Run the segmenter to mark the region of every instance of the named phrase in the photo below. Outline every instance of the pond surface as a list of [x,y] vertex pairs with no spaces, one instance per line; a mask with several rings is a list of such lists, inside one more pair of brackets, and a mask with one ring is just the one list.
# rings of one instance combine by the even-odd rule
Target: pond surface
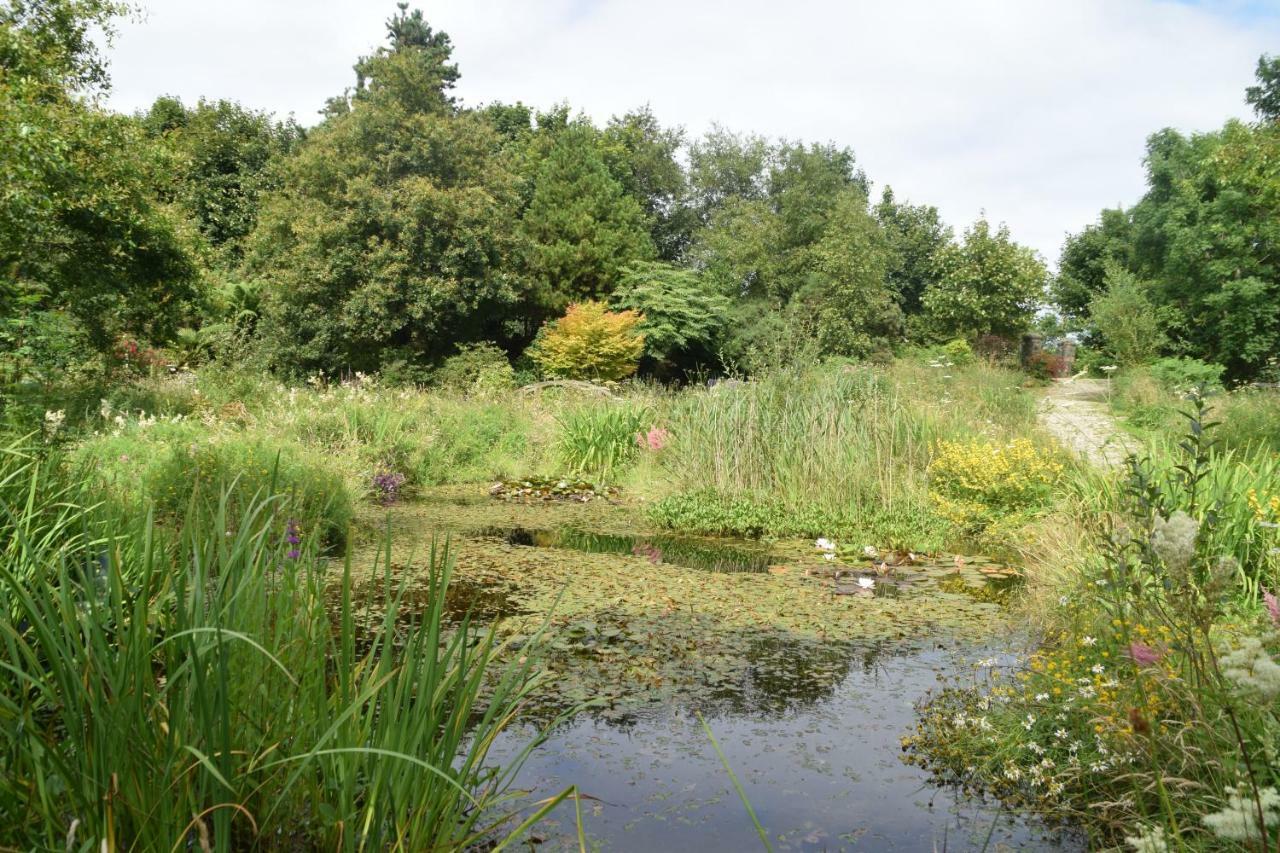
[[[929,784],[926,773],[901,761],[898,740],[914,723],[913,703],[937,684],[937,671],[957,666],[957,648],[898,653],[849,649],[848,671],[828,695],[789,697],[775,689],[764,703],[708,707],[703,714],[778,851],[1083,850],[1083,843],[996,807]],[[753,826],[694,712],[686,707],[664,707],[643,712],[618,725],[586,714],[559,728],[531,757],[516,780],[536,801],[575,783],[594,800],[583,800],[583,821],[588,839],[597,849],[635,851],[745,851],[762,849]],[[544,850],[578,849],[572,807],[536,828]],[[492,755],[499,762],[526,744],[530,731],[517,729],[501,737]]]
[[[394,577],[408,584],[411,602],[429,543],[447,535],[456,569],[446,608],[455,619],[467,611],[519,646],[546,628],[540,652],[544,680],[524,724],[501,737],[491,755],[499,763],[528,742],[532,727],[571,707],[578,711],[534,751],[517,780],[531,804],[576,783],[584,793],[584,825],[595,849],[732,851],[760,849],[759,839],[695,714],[703,713],[779,850],[1075,850],[1078,842],[1050,836],[1036,824],[928,784],[926,772],[901,762],[899,739],[914,726],[914,704],[938,683],[939,673],[964,676],[992,638],[1014,636],[1001,604],[1017,579],[1005,567],[983,559],[884,554],[868,559],[826,560],[811,542],[739,542],[675,536],[646,528],[637,508],[613,501],[522,504],[491,500],[481,487],[439,489],[417,503],[394,508],[368,527],[390,530]],[[565,807],[531,833],[545,850],[577,849],[572,807]],[[840,543],[856,556],[871,543]]]

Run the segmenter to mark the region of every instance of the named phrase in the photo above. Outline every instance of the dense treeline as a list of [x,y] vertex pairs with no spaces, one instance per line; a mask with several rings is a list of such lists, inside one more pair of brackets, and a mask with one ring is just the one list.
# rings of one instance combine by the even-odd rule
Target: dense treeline
[[[1258,61],[1257,84],[1246,91],[1259,119],[1253,124],[1233,120],[1217,131],[1186,136],[1168,128],[1149,137],[1146,159],[1148,192],[1131,208],[1104,211],[1098,222],[1067,240],[1053,289],[1053,299],[1067,318],[1088,331],[1099,345],[1130,361],[1149,355],[1190,356],[1223,365],[1231,379],[1279,379],[1280,328],[1280,58],[1263,58]],[[1135,351],[1125,343],[1132,340],[1148,343]]]
[[1068,240],[1056,281],[1033,251],[1014,243],[1007,228],[979,220],[957,237],[933,207],[901,201],[888,187],[876,194],[849,148],[769,139],[717,129],[694,140],[642,107],[597,126],[564,104],[540,112],[521,103],[467,106],[452,94],[459,76],[449,38],[404,5],[388,20],[386,45],[355,62],[355,86],[328,101],[320,123],[309,130],[225,100],[185,105],[166,95],[138,116],[115,115],[99,105],[108,75],[88,33],[107,29],[121,8],[109,0],[12,0],[0,13],[3,124],[0,325],[5,385],[48,382],[50,376],[143,357],[154,346],[181,364],[213,357],[246,361],[290,375],[376,370],[408,380],[425,380],[447,358],[487,342],[522,368],[537,369],[524,352],[571,304],[595,301],[642,314],[643,372],[666,379],[725,368],[746,372],[800,357],[877,358],[905,345],[1023,333],[1052,298],[1067,324],[1105,350],[1135,330],[1104,328],[1107,316],[1150,324],[1136,333],[1165,353],[1219,360],[1239,379],[1256,378],[1276,355],[1280,325],[1274,230],[1277,222],[1275,64],[1264,62],[1251,97],[1262,120],[1188,138],[1168,130],[1151,137],[1148,194],[1130,210],[1106,212],[1100,222]]

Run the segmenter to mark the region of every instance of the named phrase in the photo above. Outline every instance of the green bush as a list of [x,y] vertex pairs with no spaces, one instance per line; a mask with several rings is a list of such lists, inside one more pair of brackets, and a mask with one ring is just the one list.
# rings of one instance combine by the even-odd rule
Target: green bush
[[971,364],[974,360],[974,352],[968,341],[963,339],[954,339],[942,347],[943,354],[953,365],[960,366]]
[[494,392],[511,389],[515,384],[515,372],[503,350],[488,341],[479,343],[460,345],[458,353],[446,359],[432,376],[433,384],[449,389],[467,392]]
[[1149,366],[1150,375],[1165,388],[1176,393],[1184,394],[1202,385],[1211,391],[1220,390],[1222,386],[1221,381],[1225,368],[1221,365],[1205,362],[1195,358],[1165,358],[1156,361]]

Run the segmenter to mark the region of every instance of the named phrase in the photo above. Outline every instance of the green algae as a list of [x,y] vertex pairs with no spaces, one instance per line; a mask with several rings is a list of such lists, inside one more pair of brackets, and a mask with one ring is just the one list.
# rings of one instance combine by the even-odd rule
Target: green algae
[[[748,708],[768,715],[827,696],[869,651],[922,649],[944,638],[979,641],[999,634],[1007,620],[998,598],[972,594],[989,584],[983,561],[921,558],[893,568],[867,561],[825,561],[810,541],[779,541],[768,545],[766,571],[717,572],[660,561],[633,544],[660,534],[645,527],[639,505],[620,500],[512,502],[490,499],[483,485],[432,490],[419,501],[365,516],[367,534],[353,556],[355,570],[374,566],[379,545],[372,531],[390,531],[392,583],[405,584],[409,601],[421,594],[420,572],[432,543],[447,539],[457,569],[448,612],[494,622],[500,634],[518,648],[546,625],[541,651],[544,679],[539,698],[546,708],[588,707],[616,722],[657,703]],[[528,547],[492,533],[511,529],[570,530],[596,537],[595,547]],[[376,602],[382,580],[365,576],[362,594]],[[707,539],[698,547],[713,548],[719,540]]]

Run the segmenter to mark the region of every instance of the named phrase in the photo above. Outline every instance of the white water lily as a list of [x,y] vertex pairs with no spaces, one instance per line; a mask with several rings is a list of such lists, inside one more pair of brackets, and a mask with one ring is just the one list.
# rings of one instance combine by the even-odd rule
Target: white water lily
[[872,589],[875,585],[875,579],[868,577],[859,577],[857,581],[859,586],[864,589]]
[[831,561],[835,559],[835,553],[828,551],[823,554],[823,558],[828,561]]
[[826,538],[818,538],[815,543],[815,547],[821,550],[832,552],[836,550],[836,545],[833,541]]

